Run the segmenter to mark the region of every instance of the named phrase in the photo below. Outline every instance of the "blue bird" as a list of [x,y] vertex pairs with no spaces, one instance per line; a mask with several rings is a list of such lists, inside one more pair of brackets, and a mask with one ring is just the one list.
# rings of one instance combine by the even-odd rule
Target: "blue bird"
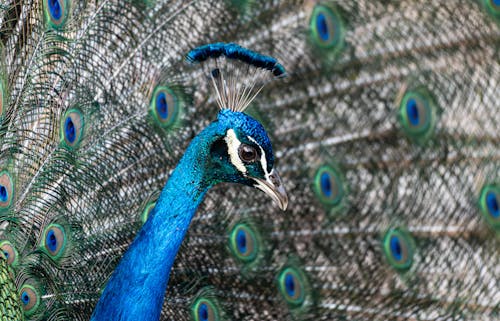
[[[233,75],[236,69],[241,69],[240,77],[244,77],[249,67],[272,71],[275,76],[282,76],[285,70],[274,58],[268,57],[233,44],[218,43],[194,49],[188,55],[188,60],[200,62],[207,58],[197,59],[193,53],[203,51],[210,51],[205,56],[211,57],[212,46],[218,46],[217,58],[223,54],[228,60],[218,61],[217,69],[211,69],[209,76],[213,81],[221,108],[217,120],[209,125],[193,139],[177,166],[170,176],[147,220],[114,272],[107,284],[90,320],[155,320],[160,318],[163,299],[172,266],[191,221],[208,190],[217,184],[223,182],[238,183],[258,188],[272,197],[283,211],[287,208],[288,200],[286,191],[274,166],[274,156],[269,138],[264,128],[259,122],[242,112],[251,101],[245,96],[249,92],[241,89]],[[255,84],[244,88],[252,87],[261,79],[252,73],[251,81]],[[226,63],[225,69],[219,65]],[[227,84],[223,79],[226,74]]]
[[453,1],[411,0],[280,0],[266,1],[244,0],[46,0],[28,1],[0,0],[0,321],[132,320],[219,321],[334,320],[497,320],[499,312],[500,152],[499,109],[500,2],[496,0]]
[[282,210],[286,209],[288,202],[286,191],[274,166],[274,157],[270,141],[262,125],[257,121],[241,112],[228,109],[221,109],[217,120],[209,125],[194,138],[167,182],[147,220],[111,277],[101,297],[91,320],[109,320],[111,315],[114,320],[158,320],[161,312],[162,304],[169,277],[169,273],[193,216],[208,190],[219,183],[226,182],[238,183],[259,188],[276,200]]

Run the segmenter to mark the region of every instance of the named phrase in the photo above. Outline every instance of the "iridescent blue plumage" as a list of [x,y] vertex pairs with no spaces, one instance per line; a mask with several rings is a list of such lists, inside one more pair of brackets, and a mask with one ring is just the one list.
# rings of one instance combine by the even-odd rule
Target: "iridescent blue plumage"
[[[252,186],[258,184],[254,179],[267,181],[267,174],[273,171],[274,159],[270,141],[262,125],[245,114],[224,109],[220,111],[217,119],[193,139],[176,168],[171,175],[147,220],[124,256],[108,282],[93,314],[91,321],[107,320],[112,316],[120,320],[159,320],[162,304],[170,273],[174,260],[197,208],[210,188],[219,183],[226,182],[240,183]],[[253,144],[262,151],[267,167],[261,168],[261,158],[248,161],[246,159],[236,160],[232,150],[241,144]]]

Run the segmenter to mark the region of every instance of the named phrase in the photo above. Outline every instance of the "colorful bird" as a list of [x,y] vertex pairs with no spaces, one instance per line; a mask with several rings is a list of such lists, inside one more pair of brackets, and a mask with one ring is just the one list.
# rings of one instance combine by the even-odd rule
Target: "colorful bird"
[[499,262],[500,142],[498,89],[500,85],[500,4],[494,0],[436,2],[429,0],[378,1],[251,0],[191,1],[169,0],[5,0],[0,5],[0,300],[0,320],[319,320],[493,320],[499,317]]

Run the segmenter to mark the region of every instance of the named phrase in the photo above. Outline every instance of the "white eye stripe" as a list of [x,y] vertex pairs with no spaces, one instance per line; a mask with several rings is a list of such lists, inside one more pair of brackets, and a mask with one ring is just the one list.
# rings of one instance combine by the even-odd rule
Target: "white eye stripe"
[[228,152],[230,159],[231,163],[241,172],[246,175],[247,171],[247,170],[245,166],[241,160],[239,156],[238,150],[241,144],[241,142],[237,137],[233,129],[229,129],[227,132],[225,139],[228,148]]
[[248,139],[253,142],[260,148],[261,154],[261,158],[260,160],[262,168],[265,174],[266,178],[270,175],[269,174],[267,171],[267,161],[265,152],[262,147],[258,144],[256,140],[249,136],[247,136]]

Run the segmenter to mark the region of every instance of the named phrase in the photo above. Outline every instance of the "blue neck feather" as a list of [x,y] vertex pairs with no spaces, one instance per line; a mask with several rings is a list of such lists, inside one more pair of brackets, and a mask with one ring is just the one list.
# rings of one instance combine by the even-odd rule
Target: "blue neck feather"
[[[266,151],[271,151],[270,142],[261,124],[245,114],[224,109],[219,114],[217,119],[194,138],[174,171],[170,177],[148,219],[125,254],[108,282],[94,311],[91,321],[115,320],[128,321],[151,321],[159,319],[171,268],[192,218],[209,188],[222,181],[253,185],[239,175],[236,168],[224,159],[230,156],[221,154],[220,145],[214,143],[224,138],[229,128],[243,132],[242,137],[249,135],[257,139]],[[267,162],[270,169],[273,164],[273,155],[269,153]],[[213,159],[211,154],[213,146],[215,155]]]
[[205,169],[209,155],[209,145],[214,137],[221,128],[214,122],[201,133],[192,141],[185,154],[172,174],[162,192],[153,211],[124,256],[111,277],[95,309],[91,320],[139,320],[146,321],[159,319],[171,268],[182,241],[198,206],[203,199],[208,189],[216,183],[215,178],[209,177],[210,171]]

